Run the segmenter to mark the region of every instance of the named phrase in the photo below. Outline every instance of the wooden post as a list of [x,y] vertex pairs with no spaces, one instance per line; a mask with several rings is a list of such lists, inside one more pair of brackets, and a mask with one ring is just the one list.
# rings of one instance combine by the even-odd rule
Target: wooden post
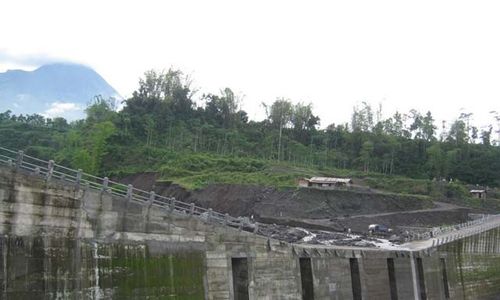
[[189,214],[192,216],[194,213],[195,208],[195,204],[193,203],[190,204],[190,209]]
[[224,218],[224,225],[227,225],[229,220],[229,214],[227,213],[225,213]]

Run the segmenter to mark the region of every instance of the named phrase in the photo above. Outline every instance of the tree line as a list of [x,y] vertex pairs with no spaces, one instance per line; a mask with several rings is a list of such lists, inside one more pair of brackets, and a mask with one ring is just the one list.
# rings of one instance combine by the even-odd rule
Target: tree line
[[396,112],[389,118],[382,118],[381,107],[375,109],[366,102],[354,107],[350,124],[331,124],[320,130],[320,119],[314,112],[311,103],[294,103],[289,99],[277,98],[270,104],[264,104],[266,118],[262,121],[249,120],[247,113],[241,109],[241,99],[228,87],[218,93],[201,95],[202,105],[196,103],[190,78],[178,70],[170,69],[166,71],[147,71],[139,81],[139,87],[129,99],[124,100],[122,110],[116,110],[116,101],[96,96],[86,110],[86,119],[69,123],[63,118],[50,119],[39,115],[13,115],[8,111],[0,114],[0,144],[8,147],[25,150],[34,155],[55,158],[60,162],[95,173],[103,173],[128,167],[134,170],[153,169],[173,152],[189,153],[198,152],[229,156],[254,158],[312,167],[327,170],[339,168],[440,180],[453,178],[474,184],[500,186],[500,151],[492,137],[497,133],[493,125],[481,130],[471,124],[471,114],[463,113],[451,124],[441,124],[440,134],[430,111],[424,113],[413,110],[407,113]]

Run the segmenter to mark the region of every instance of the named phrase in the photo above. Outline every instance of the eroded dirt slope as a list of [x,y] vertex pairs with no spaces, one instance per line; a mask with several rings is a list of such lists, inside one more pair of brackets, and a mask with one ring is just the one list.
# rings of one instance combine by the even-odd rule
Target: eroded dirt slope
[[432,201],[419,197],[404,195],[350,191],[344,190],[328,190],[309,188],[278,189],[267,187],[244,185],[214,184],[200,190],[190,191],[169,182],[158,182],[158,175],[154,173],[142,173],[120,178],[121,182],[146,190],[153,190],[157,193],[166,196],[172,196],[181,201],[192,202],[198,205],[235,216],[252,216],[256,219],[266,220],[278,223],[304,223],[312,226],[340,228],[346,227],[360,229],[371,223],[385,223],[390,226],[404,225],[409,226],[434,226],[443,223],[452,223],[466,218],[466,211],[455,206],[443,207],[435,206]]

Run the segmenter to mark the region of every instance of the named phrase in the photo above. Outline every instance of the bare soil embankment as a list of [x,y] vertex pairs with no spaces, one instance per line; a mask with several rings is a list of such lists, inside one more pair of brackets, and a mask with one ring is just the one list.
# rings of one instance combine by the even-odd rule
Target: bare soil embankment
[[157,193],[166,196],[172,196],[179,200],[195,204],[234,216],[252,216],[257,220],[268,223],[273,223],[319,230],[333,230],[342,231],[349,227],[356,232],[366,232],[369,224],[384,224],[395,229],[401,226],[430,227],[467,221],[468,209],[441,203],[435,204],[426,197],[375,192],[364,192],[344,190],[329,190],[310,188],[301,188],[279,189],[268,187],[244,185],[216,184],[203,189],[190,191],[169,182],[158,182],[158,175],[154,173],[141,173],[119,179],[123,182],[145,190],[153,190]]

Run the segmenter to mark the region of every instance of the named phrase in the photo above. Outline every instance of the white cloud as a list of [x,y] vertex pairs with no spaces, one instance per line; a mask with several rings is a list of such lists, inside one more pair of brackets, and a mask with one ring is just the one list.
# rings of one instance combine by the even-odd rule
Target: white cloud
[[61,117],[66,118],[70,120],[74,120],[76,116],[81,116],[83,112],[83,107],[75,103],[61,102],[52,102],[49,107],[42,115],[48,118]]

